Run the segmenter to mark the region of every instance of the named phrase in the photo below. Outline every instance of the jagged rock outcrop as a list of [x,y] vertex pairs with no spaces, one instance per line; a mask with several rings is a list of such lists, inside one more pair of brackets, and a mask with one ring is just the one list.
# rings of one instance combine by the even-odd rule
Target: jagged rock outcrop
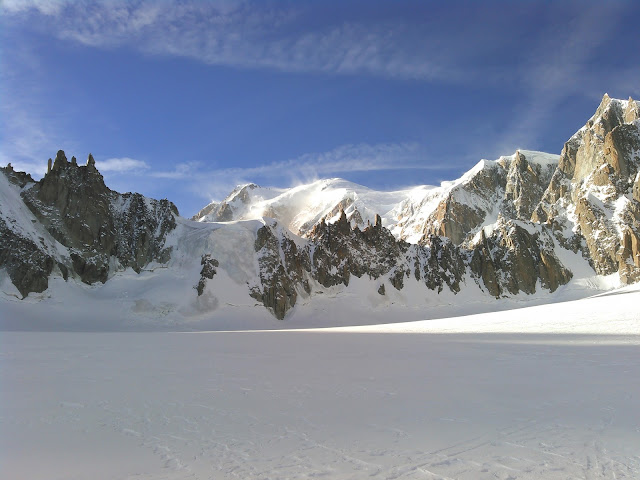
[[574,251],[581,250],[598,274],[606,275],[620,271],[622,279],[627,282],[640,280],[640,270],[636,265],[633,237],[640,235],[640,220],[637,187],[640,164],[640,116],[638,103],[631,98],[627,101],[615,100],[605,95],[595,114],[564,146],[559,164],[544,195],[532,216],[532,221],[544,223],[552,227],[559,242]]
[[260,228],[256,235],[255,250],[257,255],[259,284],[251,287],[250,294],[272,311],[275,317],[281,320],[295,305],[299,296],[312,294],[311,282],[326,288],[342,285],[348,286],[352,275],[359,278],[365,275],[374,280],[381,280],[377,291],[382,295],[386,293],[385,282],[398,290],[402,289],[407,279],[412,278],[423,282],[427,288],[440,291],[446,286],[454,292],[460,291],[460,284],[466,271],[462,252],[447,239],[433,237],[424,245],[411,245],[394,237],[381,223],[381,218],[377,216],[375,224],[367,226],[364,230],[351,226],[343,210],[338,221],[333,223],[322,222],[315,227],[304,247],[297,245],[289,232],[273,221]]
[[122,266],[129,267],[138,272],[145,266],[152,262],[166,263],[170,260],[171,249],[164,246],[167,234],[177,226],[175,217],[178,213],[177,208],[172,203],[165,199],[157,200],[147,198],[137,193],[127,193],[120,195],[116,195],[112,202],[112,210],[116,235],[115,240],[115,247],[111,252],[119,261]]
[[471,270],[482,282],[489,293],[498,298],[506,293],[514,295],[523,292],[529,294],[535,293],[539,281],[542,288],[553,292],[561,285],[567,284],[572,277],[572,272],[561,263],[554,252],[554,240],[545,228],[514,220],[500,218],[487,237],[483,229],[472,252],[470,264]]
[[469,248],[460,248],[445,237],[431,235],[420,245],[413,245],[397,239],[382,225],[379,215],[375,223],[362,230],[358,227],[352,227],[344,212],[335,223],[321,222],[312,230],[306,248],[299,248],[294,240],[275,221],[258,229],[255,247],[259,268],[259,283],[251,288],[251,296],[264,304],[280,320],[295,306],[299,294],[311,294],[310,279],[325,288],[343,285],[347,288],[353,275],[359,278],[365,276],[380,281],[377,292],[381,295],[386,295],[385,283],[400,291],[410,277],[422,283],[426,288],[440,292],[446,287],[454,293],[460,292],[468,268],[478,283],[492,295],[498,297],[520,293],[535,293],[538,286],[552,292],[571,279],[572,273],[563,266],[554,253],[554,240],[544,227],[533,228],[521,222],[501,219],[488,237],[482,229],[480,236],[481,240]]
[[502,157],[495,161],[482,161],[457,184],[452,187],[423,224],[422,231],[425,238],[433,234],[449,238],[454,244],[459,245],[469,241],[479,230],[482,226],[492,222],[499,215],[520,220],[529,220],[533,211],[545,192],[557,163],[557,156],[521,150],[509,157]]
[[398,289],[402,288],[403,278],[409,275],[409,267],[403,259],[409,248],[409,244],[403,241],[397,241],[387,229],[382,227],[380,216],[376,217],[376,223],[362,230],[358,227],[352,228],[343,209],[337,222],[330,224],[323,221],[314,228],[309,236],[313,243],[313,252],[311,252],[311,261],[314,278],[322,285],[326,287],[341,284],[348,285],[351,274],[361,278],[365,274],[372,278],[376,279],[384,274],[388,274],[392,285]]
[[198,283],[195,287],[198,293],[198,297],[202,295],[206,286],[207,279],[213,279],[217,272],[217,268],[219,267],[219,263],[217,259],[212,258],[210,254],[206,254],[201,257],[201,262],[202,268],[200,272],[200,279]]
[[26,186],[35,182],[31,176],[31,175],[25,172],[15,171],[11,163],[10,163],[5,167],[0,167],[0,171],[4,173],[10,183],[14,184],[23,189]]
[[272,224],[261,227],[257,232],[255,247],[259,269],[258,273],[260,285],[250,288],[250,295],[272,311],[276,318],[283,319],[287,312],[296,305],[299,290],[310,294],[310,288],[306,273],[310,271],[309,261],[305,253],[300,251],[294,241],[282,229],[276,222]]
[[[0,251],[0,268],[5,268],[12,282],[23,297],[32,292],[40,293],[48,288],[48,279],[53,270],[55,263],[54,258],[42,249],[30,239],[19,235],[8,226],[4,219],[0,219],[0,237],[2,244]],[[66,272],[66,268],[62,271]]]
[[20,172],[15,172],[10,163],[7,167],[0,167],[0,267],[7,272],[12,282],[23,298],[32,292],[41,293],[49,287],[49,277],[57,266],[60,274],[67,278],[68,270],[63,259],[56,255],[54,241],[46,231],[36,228],[37,221],[24,206],[26,218],[19,218],[20,204],[24,205],[20,196],[21,191],[32,186],[34,182],[30,175]]
[[461,285],[467,270],[468,254],[457,246],[447,238],[434,235],[430,236],[422,240],[421,244],[411,248],[415,251],[411,252],[414,259],[414,275],[417,280],[422,280],[429,290],[443,291],[445,284],[453,293],[458,293],[461,289]]
[[[96,168],[94,158],[90,154],[85,166],[79,166],[74,157],[70,163],[61,149],[45,175],[39,182],[30,181],[30,177],[18,174],[7,168],[2,171],[12,182],[22,187],[21,196],[24,203],[39,222],[58,243],[67,249],[66,259],[57,262],[50,258],[45,260],[46,256],[37,245],[33,246],[25,239],[21,240],[22,250],[14,254],[3,249],[3,254],[11,256],[14,263],[23,265],[30,275],[9,271],[13,282],[22,285],[21,293],[43,291],[46,287],[54,264],[58,263],[66,278],[68,271],[76,275],[85,283],[106,282],[113,268],[131,268],[137,272],[153,261],[165,263],[169,260],[170,249],[164,247],[166,236],[176,225],[175,217],[179,214],[176,208],[170,201],[148,199],[138,194],[121,194],[111,191],[105,184],[102,176]],[[24,250],[29,243],[32,258],[44,255],[43,260],[28,266],[24,265]]]

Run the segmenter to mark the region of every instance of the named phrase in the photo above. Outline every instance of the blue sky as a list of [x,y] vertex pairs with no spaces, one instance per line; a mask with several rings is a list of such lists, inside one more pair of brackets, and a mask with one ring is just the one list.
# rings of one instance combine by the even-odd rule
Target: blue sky
[[212,199],[221,199],[237,184],[252,181],[265,186],[289,186],[319,178],[338,176],[377,189],[390,189],[455,179],[482,158],[493,159],[522,148],[559,153],[565,141],[590,118],[605,91],[617,98],[640,97],[640,7],[637,2],[285,1],[99,2],[4,0],[0,9],[0,164],[10,163],[39,177],[59,148],[83,161],[91,151],[110,188],[174,200],[183,215],[190,216]]

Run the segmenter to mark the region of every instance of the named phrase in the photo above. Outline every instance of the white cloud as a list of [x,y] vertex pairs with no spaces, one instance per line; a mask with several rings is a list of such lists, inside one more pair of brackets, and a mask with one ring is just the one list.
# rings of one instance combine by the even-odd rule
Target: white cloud
[[63,0],[4,0],[1,8],[7,16],[32,28],[91,47],[106,48],[121,46],[152,54],[191,58],[207,64],[251,68],[266,68],[289,72],[323,72],[333,74],[364,74],[397,78],[487,85],[507,79],[535,93],[558,91],[560,96],[569,89],[585,90],[590,82],[578,82],[576,76],[603,78],[607,72],[583,71],[592,51],[604,42],[616,25],[617,19],[630,7],[624,2],[614,3],[603,9],[601,5],[564,2],[549,5],[545,10],[547,16],[559,20],[546,22],[551,28],[531,37],[542,41],[537,49],[524,42],[518,59],[505,66],[493,61],[513,53],[512,38],[520,22],[527,19],[521,12],[540,10],[534,5],[518,8],[495,3],[472,5],[431,14],[423,11],[420,19],[386,17],[371,15],[339,22],[324,16],[316,22],[303,21],[305,16],[313,16],[313,5],[258,2],[233,0],[170,2],[147,0],[132,2],[117,0],[102,2]]
[[31,10],[36,10],[45,15],[54,15],[58,14],[65,4],[70,3],[70,0],[3,0],[1,7],[6,13],[20,13]]
[[200,175],[199,168],[201,164],[200,162],[185,162],[176,164],[174,169],[169,171],[155,171],[150,174],[153,177],[163,179],[167,179],[176,180],[185,179],[193,177]]
[[[266,68],[292,72],[324,72],[336,74],[362,73],[392,77],[434,79],[464,78],[449,60],[442,42],[431,41],[427,30],[421,31],[421,42],[412,41],[417,31],[403,32],[406,27],[398,24],[375,22],[366,25],[352,22],[322,25],[310,30],[301,30],[295,26],[296,9],[271,8],[263,3],[248,5],[244,2],[141,2],[134,4],[116,1],[101,3],[59,1],[51,5],[46,2],[23,0],[13,0],[3,7],[8,14],[39,12],[44,18],[30,18],[30,25],[39,25],[49,33],[89,46],[106,48],[118,46],[127,46],[147,53],[192,58],[207,64],[233,66],[245,68]],[[55,28],[49,29],[53,21]]]
[[344,145],[327,152],[304,154],[296,158],[248,168],[227,169],[223,171],[226,175],[249,176],[255,177],[259,176],[268,178],[277,177],[316,178],[332,174],[386,170],[396,170],[414,168],[421,169],[438,167],[419,162],[422,153],[417,143],[404,143],[402,144],[386,144],[370,145],[366,144]]
[[103,173],[109,172],[110,173],[120,173],[141,172],[149,169],[151,167],[144,161],[138,160],[126,157],[120,158],[111,158],[104,160],[96,160],[96,167]]

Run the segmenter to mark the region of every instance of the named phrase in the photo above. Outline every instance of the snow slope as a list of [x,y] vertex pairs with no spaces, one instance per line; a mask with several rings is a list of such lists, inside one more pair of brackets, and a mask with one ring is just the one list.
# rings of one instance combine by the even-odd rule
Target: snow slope
[[640,340],[639,289],[635,287],[580,301],[429,322],[344,329],[284,331],[190,333],[89,333],[3,332],[0,338],[0,462],[4,478],[127,480],[364,478],[381,479],[640,479]]
[[186,239],[203,235],[215,252],[225,251],[227,260],[233,267],[226,271],[222,265],[213,279],[209,280],[204,294],[198,297],[194,291],[201,266],[197,256],[190,254],[183,243],[178,251],[182,253],[167,266],[151,265],[139,275],[130,269],[117,273],[106,283],[89,286],[75,281],[66,282],[60,278],[51,278],[49,289],[41,294],[31,294],[23,300],[4,272],[0,271],[0,330],[49,331],[177,331],[281,329],[314,327],[319,328],[387,323],[392,318],[407,322],[513,309],[548,303],[565,302],[601,293],[618,285],[618,278],[596,276],[585,268],[585,275],[551,294],[541,289],[531,295],[521,293],[513,297],[497,299],[488,296],[478,288],[474,280],[467,278],[464,293],[456,295],[446,289],[439,293],[427,289],[413,278],[407,279],[401,292],[389,287],[385,296],[376,293],[378,280],[353,277],[347,290],[340,285],[326,289],[318,284],[313,284],[314,296],[300,297],[296,306],[284,321],[278,320],[261,304],[247,294],[247,284],[256,280],[251,257],[244,256],[245,264],[232,257],[244,255],[242,242],[252,242],[246,222],[237,222],[231,236],[228,229],[193,229]]
[[20,196],[21,189],[18,186],[11,184],[6,176],[0,172],[0,215],[0,219],[12,230],[18,235],[28,239],[39,245],[41,245],[45,252],[58,260],[69,257],[69,253],[68,249],[55,240],[42,224],[37,219],[25,204]]

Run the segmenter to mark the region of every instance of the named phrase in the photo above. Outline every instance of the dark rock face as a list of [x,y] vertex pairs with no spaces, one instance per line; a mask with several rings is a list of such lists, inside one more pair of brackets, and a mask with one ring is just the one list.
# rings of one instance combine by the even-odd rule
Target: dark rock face
[[216,268],[219,268],[219,263],[216,259],[212,258],[210,254],[206,254],[202,256],[201,261],[202,269],[200,273],[201,276],[199,281],[195,288],[196,288],[199,297],[203,294],[207,279],[213,279],[217,272]]
[[377,289],[380,295],[386,295],[385,282],[400,291],[407,280],[412,277],[423,282],[427,288],[442,291],[445,285],[454,292],[460,291],[460,283],[465,273],[464,254],[447,239],[433,236],[423,245],[411,245],[394,237],[381,223],[380,217],[376,216],[376,223],[362,230],[358,227],[352,228],[343,210],[339,220],[331,225],[322,221],[314,227],[305,248],[299,248],[288,232],[275,223],[263,227],[258,230],[255,246],[258,260],[260,285],[251,288],[251,296],[260,301],[279,319],[284,318],[288,311],[295,306],[298,296],[312,294],[311,283],[315,282],[325,288],[341,285],[348,286],[352,275],[359,278],[365,275],[372,279],[383,280]]
[[44,252],[30,239],[17,235],[0,217],[0,237],[2,245],[0,252],[0,268],[5,268],[11,280],[22,296],[26,297],[30,292],[42,292],[48,288],[48,280],[55,264],[53,257]]
[[132,267],[137,273],[146,265],[154,261],[165,263],[169,261],[171,249],[164,247],[166,235],[176,227],[175,217],[178,213],[176,207],[166,199],[158,200],[150,200],[137,193],[128,193],[120,196],[116,204],[120,207],[115,209],[114,224],[116,234],[115,239],[115,247],[112,251],[124,267]]
[[308,257],[298,249],[295,243],[282,229],[277,223],[266,225],[258,229],[255,247],[259,268],[259,278],[261,288],[255,285],[250,291],[250,295],[270,309],[276,318],[283,319],[287,312],[295,306],[298,296],[298,291],[311,292],[307,278],[310,268]]
[[483,283],[491,296],[500,297],[506,293],[514,295],[520,292],[531,294],[535,293],[538,280],[543,288],[554,292],[560,285],[568,283],[573,274],[559,261],[554,252],[554,243],[549,233],[544,228],[535,228],[531,231],[515,221],[502,219],[488,238],[483,231],[477,247],[472,251],[470,264],[471,270]]
[[[69,163],[63,151],[59,151],[47,174],[38,182],[33,182],[28,175],[13,172],[7,168],[2,170],[12,182],[20,186],[30,185],[21,192],[23,202],[57,242],[69,249],[69,258],[61,266],[75,274],[85,283],[106,282],[113,266],[111,259],[115,259],[121,268],[131,267],[137,272],[152,261],[166,263],[170,256],[170,249],[164,247],[167,234],[176,227],[175,217],[178,213],[174,205],[166,200],[155,200],[147,199],[138,194],[120,194],[107,188],[90,154],[86,166],[78,166],[75,158]],[[13,277],[22,273],[14,273],[12,279],[23,295],[31,291],[37,292],[45,290],[55,261],[42,259],[25,270],[33,272],[21,280]],[[20,264],[20,259],[30,257],[23,250],[28,246],[24,238],[19,253],[14,254],[3,248],[3,255],[14,257],[13,263]],[[36,244],[28,248],[31,256],[47,255]]]
[[427,238],[422,240],[421,245],[416,246],[413,253],[414,263],[414,275],[417,280],[422,279],[427,288],[441,292],[445,285],[454,293],[458,293],[461,288],[461,283],[467,270],[467,253],[455,245],[452,241],[445,237],[431,235]]
[[10,183],[22,188],[30,184],[35,183],[30,174],[23,172],[15,171],[10,163],[5,167],[0,167],[0,171],[2,171],[8,179]]
[[313,251],[309,250],[314,278],[325,287],[341,284],[348,285],[351,274],[359,278],[366,274],[371,278],[376,279],[385,274],[389,274],[391,283],[398,289],[402,288],[403,279],[410,271],[404,258],[409,248],[409,244],[403,241],[397,241],[389,231],[381,225],[381,218],[377,215],[375,225],[367,227],[363,231],[358,228],[352,229],[343,209],[338,221],[332,224],[328,224],[322,221],[311,231],[309,237],[313,242]]
[[311,231],[306,248],[301,249],[277,223],[266,225],[258,230],[255,246],[259,265],[259,285],[251,288],[251,296],[264,304],[278,319],[282,319],[295,305],[299,295],[311,293],[310,280],[326,288],[338,285],[348,286],[352,275],[359,278],[365,275],[374,280],[382,280],[377,289],[380,295],[386,295],[385,282],[397,290],[402,290],[408,279],[412,278],[424,284],[426,288],[440,292],[446,288],[455,293],[460,291],[467,271],[471,271],[476,281],[495,297],[516,294],[520,292],[535,293],[539,281],[542,288],[553,291],[571,279],[572,273],[562,265],[553,252],[553,239],[543,227],[532,233],[516,222],[504,220],[487,238],[482,231],[482,241],[470,248],[460,248],[447,238],[431,234],[419,245],[412,245],[397,239],[382,225],[379,215],[375,224],[364,229],[352,228],[343,211],[338,221],[332,224],[322,221]]

